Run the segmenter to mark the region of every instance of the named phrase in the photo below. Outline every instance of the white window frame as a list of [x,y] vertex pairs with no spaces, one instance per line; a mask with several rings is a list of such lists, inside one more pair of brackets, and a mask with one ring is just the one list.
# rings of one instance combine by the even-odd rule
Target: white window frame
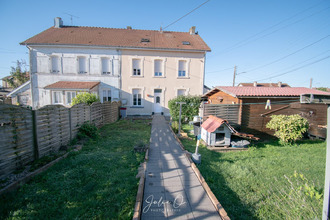
[[[177,91],[176,96],[179,97],[177,96],[184,95],[185,97],[187,93],[187,89],[183,88],[180,88],[175,91]],[[179,91],[184,91],[183,94],[181,94],[179,95]]]
[[[52,104],[63,104],[63,91],[52,91]],[[56,101],[58,97],[59,101],[57,103]],[[56,97],[56,95],[57,94],[60,96]]]
[[[87,74],[88,72],[88,58],[85,56],[78,56],[77,59],[77,70],[78,74]],[[80,60],[83,59],[85,60],[85,71],[81,70],[80,67]]]
[[[135,88],[131,88],[131,107],[139,108],[144,107],[144,88],[138,87],[133,87]],[[141,105],[135,104],[137,105],[134,105],[134,101],[135,97],[136,94],[134,94],[134,90],[138,90],[140,91]]]
[[[101,71],[101,75],[111,75],[112,73],[112,60],[108,57],[101,57],[101,69],[100,67]],[[103,61],[106,60],[107,60],[108,64],[108,71],[104,71],[103,66],[104,68]]]
[[[136,57],[132,57],[131,60],[130,65],[131,77],[144,77],[144,57],[140,57],[134,56]],[[140,62],[140,75],[134,75],[134,60],[139,60]]]
[[[50,67],[50,72],[56,74],[56,73],[60,73],[61,71],[61,65],[62,67],[61,62],[61,57],[56,55],[52,55],[50,58],[51,62]],[[55,69],[53,63],[54,65],[53,60],[54,59],[56,58],[58,63],[57,64],[57,70]]]
[[[162,58],[159,57],[155,58],[154,57],[153,64],[153,69],[152,74],[153,72],[153,77],[158,78],[165,78],[166,72],[165,73],[165,68],[166,58]],[[158,73],[157,75],[155,70],[156,68],[156,61],[160,61],[161,63],[161,71],[162,75],[160,76]]]
[[[177,62],[177,78],[189,78],[190,60],[191,59],[178,59]],[[185,75],[183,76],[179,76],[180,70],[180,62],[185,62]]]
[[[74,98],[75,96],[76,98],[77,92],[76,91],[66,91],[65,93],[66,103],[67,105],[71,105],[73,97]],[[69,102],[69,98],[68,97],[70,93],[70,98],[71,102]],[[74,93],[74,97],[73,96]]]
[[[102,92],[102,103],[108,101],[111,101],[112,100],[112,96],[111,89],[103,89]],[[110,100],[109,99],[110,97]]]

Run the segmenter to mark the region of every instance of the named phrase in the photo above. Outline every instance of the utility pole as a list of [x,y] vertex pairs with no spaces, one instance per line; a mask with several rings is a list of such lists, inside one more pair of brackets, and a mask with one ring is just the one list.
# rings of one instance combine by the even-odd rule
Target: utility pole
[[181,123],[181,119],[182,105],[187,103],[185,102],[176,102],[176,104],[180,104],[179,120],[178,137],[179,135],[180,137]]
[[324,195],[323,206],[322,219],[324,220],[328,220],[330,216],[330,137],[330,128],[329,130],[330,122],[330,105],[328,105],[327,114],[327,142],[326,159],[326,163],[325,180]]
[[235,65],[234,69],[233,82],[233,88],[235,85],[235,80],[237,73],[236,72],[237,68]]
[[312,77],[310,80],[310,89],[312,89],[312,85],[313,79]]

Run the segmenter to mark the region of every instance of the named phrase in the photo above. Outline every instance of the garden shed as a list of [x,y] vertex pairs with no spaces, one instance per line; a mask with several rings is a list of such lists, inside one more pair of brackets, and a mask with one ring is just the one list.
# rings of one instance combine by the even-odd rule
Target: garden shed
[[210,115],[208,119],[200,126],[202,127],[201,134],[201,139],[203,139],[207,145],[212,146],[229,146],[230,144],[231,138],[231,134],[234,132],[231,127],[226,120],[217,117],[212,115]]

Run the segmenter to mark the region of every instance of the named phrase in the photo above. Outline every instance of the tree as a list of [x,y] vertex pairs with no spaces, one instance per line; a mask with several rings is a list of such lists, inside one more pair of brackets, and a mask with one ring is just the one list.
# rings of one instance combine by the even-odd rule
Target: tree
[[185,102],[187,103],[182,105],[182,120],[185,121],[191,121],[193,118],[193,116],[198,115],[200,103],[201,103],[201,97],[199,96],[183,96],[181,95],[176,98],[169,100],[168,104],[173,121],[177,121],[180,119],[179,118],[180,105],[175,103],[177,102]]
[[25,68],[23,71],[22,68],[23,64],[24,66],[25,61],[22,60],[22,61],[17,60],[17,62],[16,67],[11,67],[10,77],[9,77],[6,79],[5,80],[11,87],[16,88],[18,87],[29,80],[29,75]]
[[293,115],[273,115],[271,116],[271,120],[267,123],[266,127],[270,129],[275,130],[275,134],[274,135],[279,138],[282,143],[293,143],[297,140],[303,137],[303,133],[307,132],[309,125],[308,120],[304,118],[297,114]]
[[95,102],[99,102],[100,101],[99,97],[95,94],[88,93],[86,92],[82,92],[84,93],[77,94],[72,100],[72,104],[71,104],[72,106],[80,103],[84,103],[90,105]]

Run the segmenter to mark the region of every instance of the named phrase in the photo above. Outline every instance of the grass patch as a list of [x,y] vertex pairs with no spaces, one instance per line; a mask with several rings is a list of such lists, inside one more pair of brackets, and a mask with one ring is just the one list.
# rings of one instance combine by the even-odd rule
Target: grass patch
[[[321,218],[322,214],[322,198],[319,198],[323,191],[325,174],[326,146],[325,142],[317,141],[305,141],[297,143],[297,146],[282,146],[275,142],[260,144],[254,146],[247,151],[221,153],[208,150],[204,145],[199,148],[199,152],[202,156],[202,163],[198,167],[211,189],[225,209],[231,219],[310,219]],[[194,152],[196,143],[194,140],[182,139],[182,143],[189,152]],[[183,129],[187,131],[192,128],[184,124]]]
[[27,184],[21,187],[18,191],[6,194],[0,197],[0,219],[103,219],[131,219],[133,214],[138,185],[138,181],[135,177],[138,171],[138,167],[144,159],[144,153],[134,153],[133,146],[142,141],[148,144],[150,136],[150,127],[146,121],[127,121],[122,120],[105,126],[100,129],[100,138],[96,140],[91,140],[85,144],[80,152],[71,152],[69,156],[58,163],[45,172],[39,175]]

